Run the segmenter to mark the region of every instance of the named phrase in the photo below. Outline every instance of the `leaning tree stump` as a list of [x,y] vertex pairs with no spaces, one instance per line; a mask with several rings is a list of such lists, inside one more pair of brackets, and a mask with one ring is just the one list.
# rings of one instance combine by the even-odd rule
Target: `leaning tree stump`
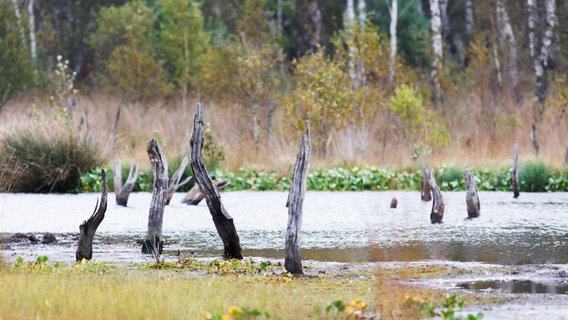
[[514,198],[518,198],[520,193],[519,194],[518,171],[518,145],[516,144],[515,143],[513,157],[514,157],[514,161],[512,173],[512,187],[514,195]]
[[220,194],[209,176],[206,168],[202,161],[203,136],[204,132],[203,113],[203,105],[199,102],[197,113],[194,118],[194,126],[192,136],[190,141],[191,157],[191,165],[194,175],[197,184],[205,196],[206,202],[218,233],[224,245],[224,258],[229,259],[235,258],[239,260],[243,258],[240,242],[232,217],[228,213],[222,203]]
[[427,202],[431,201],[431,186],[429,180],[429,173],[424,164],[424,162],[422,162],[422,167],[423,179],[421,187],[421,200],[425,202]]
[[184,157],[181,162],[180,165],[176,171],[172,176],[169,183],[166,202],[166,205],[170,205],[169,204],[174,193],[180,188],[186,184],[190,181],[192,177],[190,176],[180,183],[181,178],[189,161],[187,157]]
[[104,169],[102,171],[102,181],[103,189],[100,204],[97,198],[97,201],[94,212],[90,218],[82,223],[79,227],[80,231],[78,245],[76,252],[76,261],[80,261],[84,259],[91,260],[93,252],[92,249],[92,245],[94,236],[98,227],[104,218],[107,207],[107,199],[108,189],[106,179],[106,173]]
[[474,174],[473,169],[471,172],[466,169],[464,173],[464,177],[466,184],[466,199],[468,218],[475,218],[480,216],[480,203],[478,195],[478,191],[475,179],[474,178]]
[[152,139],[147,143],[147,152],[152,166],[154,179],[152,198],[149,213],[147,234],[142,246],[142,253],[158,255],[162,253],[163,249],[162,232],[163,219],[168,187],[168,169],[167,162],[156,140]]
[[434,175],[434,170],[435,169],[431,168],[428,173],[433,199],[433,204],[430,219],[431,217],[431,223],[442,223],[444,212],[445,207],[441,191],[437,185]]
[[311,152],[310,129],[309,122],[306,121],[306,131],[302,136],[299,151],[296,160],[293,172],[290,190],[288,198],[288,223],[286,235],[285,252],[285,267],[288,272],[294,274],[303,274],[302,262],[300,252],[300,240],[299,235],[301,228],[303,212],[302,211],[304,199],[306,191],[310,152]]
[[[205,197],[205,195],[200,189],[198,184],[195,184],[189,191],[186,195],[182,201],[182,203],[184,203],[188,205],[196,205],[200,203]],[[224,180],[213,182],[215,185],[215,187],[219,190],[227,186],[230,182],[228,179],[224,179]]]
[[391,199],[390,208],[397,208],[398,201],[396,197],[394,197]]
[[121,163],[118,159],[114,163],[114,188],[116,203],[122,206],[127,206],[128,198],[134,187],[138,174],[138,168],[136,164],[131,165],[128,177],[124,185],[122,185],[122,176]]

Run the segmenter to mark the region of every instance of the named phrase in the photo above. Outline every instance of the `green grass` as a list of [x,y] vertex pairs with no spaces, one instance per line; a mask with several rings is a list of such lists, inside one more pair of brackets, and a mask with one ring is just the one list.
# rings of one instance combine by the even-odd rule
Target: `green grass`
[[519,182],[521,191],[528,192],[543,192],[549,190],[550,187],[547,188],[550,178],[553,177],[554,170],[545,163],[546,162],[536,160],[532,160],[524,163],[520,165],[519,172]]

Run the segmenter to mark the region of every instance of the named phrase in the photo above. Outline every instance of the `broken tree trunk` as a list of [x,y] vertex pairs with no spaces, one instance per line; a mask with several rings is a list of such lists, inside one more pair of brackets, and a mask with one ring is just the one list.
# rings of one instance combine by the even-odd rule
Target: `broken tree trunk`
[[138,173],[138,168],[136,164],[131,165],[128,177],[124,185],[122,185],[122,176],[121,163],[118,159],[114,163],[114,189],[116,201],[117,204],[123,206],[127,206],[128,199],[131,192],[134,188]]
[[190,181],[192,177],[190,176],[183,181],[184,182],[179,182],[183,174],[188,163],[188,157],[184,157],[181,162],[180,165],[176,171],[172,176],[170,180],[168,190],[166,202],[166,205],[170,205],[169,204],[173,195],[177,190]]
[[153,254],[156,256],[162,253],[163,247],[162,234],[163,216],[167,194],[168,182],[168,169],[167,162],[156,140],[152,139],[147,143],[147,152],[152,166],[154,179],[153,192],[149,213],[147,234],[142,246],[142,253],[147,254]]
[[[200,203],[205,197],[205,195],[200,189],[198,184],[195,184],[190,190],[187,194],[182,201],[182,203],[184,203],[188,205],[196,205]],[[218,190],[223,188],[228,185],[229,185],[230,181],[227,179],[224,180],[215,182],[213,182]]]
[[422,163],[422,167],[423,179],[421,187],[421,200],[427,202],[431,201],[431,186],[429,180],[429,172],[426,168],[424,164],[425,163]]
[[513,157],[514,155],[514,161],[512,175],[512,187],[514,195],[514,198],[518,198],[519,196],[518,171],[518,146],[516,143],[514,147],[514,152]]
[[398,201],[396,197],[394,197],[391,199],[390,208],[397,208]]
[[308,169],[309,169],[309,160],[311,149],[309,121],[306,121],[306,131],[302,136],[299,150],[293,172],[290,190],[288,199],[289,203],[288,210],[288,223],[286,235],[285,252],[286,252],[285,261],[285,267],[288,272],[294,274],[303,274],[300,252],[300,240],[299,235],[301,228],[303,214],[302,209],[306,190]]
[[240,242],[233,220],[224,207],[218,190],[213,183],[202,161],[203,135],[204,131],[203,114],[203,108],[202,103],[199,103],[197,113],[194,118],[194,126],[192,136],[190,141],[191,159],[191,165],[194,175],[196,181],[205,196],[206,202],[213,219],[213,221],[224,246],[224,258],[229,259],[235,258],[238,259],[243,259]]
[[467,170],[464,172],[464,176],[466,184],[466,199],[468,218],[475,218],[480,216],[480,203],[478,195],[478,191],[475,180],[473,174],[473,169],[471,172]]
[[111,152],[114,153],[115,153],[116,147],[116,139],[117,135],[118,123],[120,119],[121,109],[122,105],[119,105],[118,109],[116,114],[115,121],[111,130],[111,135],[110,139],[111,147]]
[[107,207],[107,199],[108,189],[106,179],[106,173],[104,169],[102,171],[102,181],[103,189],[100,203],[97,201],[94,212],[90,218],[82,223],[79,227],[80,231],[78,245],[76,252],[76,261],[81,261],[82,259],[91,260],[92,258],[92,245],[94,236],[97,229],[101,222],[103,221]]
[[442,223],[444,212],[445,207],[442,195],[440,190],[436,183],[434,175],[434,169],[431,168],[429,171],[429,182],[431,186],[433,199],[433,204],[431,214],[431,223]]

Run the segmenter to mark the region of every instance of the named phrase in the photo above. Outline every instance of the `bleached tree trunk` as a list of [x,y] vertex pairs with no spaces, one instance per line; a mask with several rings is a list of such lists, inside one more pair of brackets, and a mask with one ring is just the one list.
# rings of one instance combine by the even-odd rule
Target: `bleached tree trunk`
[[497,80],[499,91],[501,90],[502,86],[502,76],[500,59],[498,50],[498,46],[495,40],[493,40],[493,46],[492,44],[493,49],[494,61],[494,65],[496,73]]
[[358,86],[356,77],[355,62],[355,51],[356,49],[354,45],[354,41],[349,41],[350,40],[354,40],[354,32],[355,16],[354,5],[353,0],[347,0],[344,23],[344,30],[346,31],[346,35],[353,39],[347,39],[347,40],[353,44],[348,48],[349,52],[348,61],[348,69],[351,80],[352,79],[354,88]]
[[432,41],[433,51],[434,55],[433,60],[433,69],[431,75],[432,82],[434,87],[435,101],[438,106],[442,101],[442,91],[440,79],[441,77],[443,65],[442,64],[443,57],[442,40],[442,28],[440,14],[439,0],[430,0],[431,19]]
[[500,46],[503,46],[505,42],[507,43],[509,52],[509,63],[508,63],[511,86],[514,91],[517,86],[518,82],[517,53],[517,49],[516,40],[508,14],[502,0],[496,0],[497,14],[497,23],[499,31],[499,42]]
[[22,44],[27,51],[27,42],[23,25],[21,15],[17,1],[18,0],[11,0],[12,4],[13,5],[16,18],[16,23],[19,30],[22,43]]
[[37,66],[36,68],[37,60],[36,62],[37,54],[37,47],[35,35],[35,23],[34,6],[34,2],[33,0],[29,0],[28,7],[29,24],[30,42],[30,52],[32,60],[34,64],[34,68],[36,73],[37,73]]
[[450,37],[451,31],[451,27],[447,13],[448,1],[449,0],[438,0],[438,4],[440,13],[440,17],[442,28],[442,36],[443,40],[448,41]]
[[472,29],[473,25],[473,0],[466,0],[465,7],[465,33],[467,34],[471,34]]
[[185,27],[183,31],[184,49],[183,47],[184,53],[184,73],[182,98],[182,102],[183,110],[187,110],[188,104],[188,89],[189,73],[188,66],[187,66],[189,62],[189,51],[188,46],[187,31]]
[[536,14],[537,12],[534,0],[528,0],[528,6],[529,44],[529,48],[535,72],[535,98],[533,104],[533,118],[532,129],[530,135],[537,156],[539,152],[539,143],[537,137],[537,127],[545,110],[545,99],[547,88],[547,75],[548,61],[554,35],[554,30],[557,22],[556,17],[556,0],[545,0],[546,27],[542,39],[542,43],[539,51],[536,47],[535,23],[537,20]]
[[398,0],[392,0],[389,10],[391,21],[389,30],[390,32],[390,51],[389,74],[389,84],[392,85],[394,81],[395,73],[395,69],[397,50],[397,33],[398,11]]
[[[359,17],[358,15],[359,25],[361,30],[361,34],[365,34],[365,25],[367,20],[366,5],[366,0],[358,0],[358,7]],[[365,86],[366,84],[365,69],[365,65],[362,56],[359,63],[359,67],[357,71],[357,76],[362,86]]]

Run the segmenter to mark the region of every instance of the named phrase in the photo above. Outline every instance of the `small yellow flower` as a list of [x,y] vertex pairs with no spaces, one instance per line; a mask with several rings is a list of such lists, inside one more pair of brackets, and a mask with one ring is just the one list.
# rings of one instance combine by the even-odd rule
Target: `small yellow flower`
[[206,311],[204,313],[205,318],[208,319],[212,319],[212,316],[210,312]]
[[241,312],[242,311],[241,308],[237,307],[230,307],[229,310],[229,314],[235,316],[235,315],[239,315]]
[[224,320],[230,320],[230,316],[226,314],[225,314],[223,315],[222,315],[221,319]]

